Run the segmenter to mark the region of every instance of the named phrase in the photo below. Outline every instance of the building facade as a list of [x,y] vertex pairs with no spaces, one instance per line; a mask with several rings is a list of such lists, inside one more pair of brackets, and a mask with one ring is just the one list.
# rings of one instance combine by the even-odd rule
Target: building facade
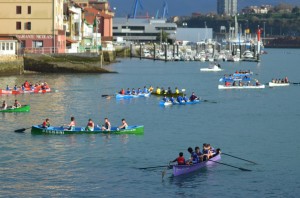
[[176,36],[177,25],[174,23],[167,23],[165,19],[146,19],[120,18],[116,18],[114,19],[113,30],[113,37],[116,41],[118,37],[122,37],[124,40],[129,41],[145,42],[150,41],[156,41],[158,37],[162,34],[162,30],[163,31],[169,34],[169,38],[175,40]]
[[21,42],[21,48],[23,52],[36,53],[64,53],[65,49],[65,33],[63,30],[63,0],[25,0],[27,1],[19,0],[8,0],[0,2],[0,23],[4,28],[0,28],[0,35],[7,35],[16,36]]
[[237,14],[237,0],[217,0],[217,13],[220,15],[233,15]]

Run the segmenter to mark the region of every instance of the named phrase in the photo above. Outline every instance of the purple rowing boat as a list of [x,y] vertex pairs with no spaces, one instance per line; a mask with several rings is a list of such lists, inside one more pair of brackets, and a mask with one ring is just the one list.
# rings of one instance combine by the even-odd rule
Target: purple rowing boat
[[177,176],[193,172],[206,166],[208,166],[216,163],[212,161],[217,161],[221,160],[221,155],[219,154],[209,160],[213,160],[211,161],[206,161],[191,165],[173,165],[173,175],[176,176]]

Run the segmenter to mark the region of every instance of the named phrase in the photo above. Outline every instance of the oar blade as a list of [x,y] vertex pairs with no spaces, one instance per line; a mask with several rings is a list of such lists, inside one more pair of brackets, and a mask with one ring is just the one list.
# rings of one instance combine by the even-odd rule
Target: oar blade
[[27,128],[21,128],[23,129],[18,129],[13,132],[22,133],[26,130],[26,129]]
[[240,170],[245,171],[251,171],[253,170],[243,168],[239,168]]

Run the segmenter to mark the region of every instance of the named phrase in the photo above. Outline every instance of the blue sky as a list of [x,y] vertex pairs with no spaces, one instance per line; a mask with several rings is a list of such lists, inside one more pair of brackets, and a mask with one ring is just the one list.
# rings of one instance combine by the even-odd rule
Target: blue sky
[[[200,13],[216,12],[216,5],[217,0],[165,0],[168,5],[168,16],[180,15],[183,16],[190,16],[192,12],[202,12]],[[109,0],[111,8],[115,7],[116,15],[120,17],[125,17],[127,14],[132,13],[135,0]],[[138,15],[145,15],[147,11],[150,16],[155,16],[158,9],[161,14],[164,0],[140,0],[143,6],[143,11],[138,7]],[[274,5],[281,3],[288,3],[292,5],[296,5],[300,6],[300,0],[238,0],[238,8],[240,9],[246,6],[251,5],[255,5],[270,4]]]

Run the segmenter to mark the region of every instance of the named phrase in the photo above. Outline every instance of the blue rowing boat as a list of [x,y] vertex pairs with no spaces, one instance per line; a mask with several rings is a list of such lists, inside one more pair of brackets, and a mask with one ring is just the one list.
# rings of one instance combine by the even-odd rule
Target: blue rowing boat
[[232,76],[230,77],[223,77],[219,79],[219,82],[231,82],[238,81],[247,82],[251,81],[251,77],[249,76],[242,76],[244,77],[240,76],[235,76],[237,77]]
[[149,97],[151,94],[151,92],[147,93],[132,94],[128,95],[124,94],[116,94],[116,99],[127,99],[134,98]]

